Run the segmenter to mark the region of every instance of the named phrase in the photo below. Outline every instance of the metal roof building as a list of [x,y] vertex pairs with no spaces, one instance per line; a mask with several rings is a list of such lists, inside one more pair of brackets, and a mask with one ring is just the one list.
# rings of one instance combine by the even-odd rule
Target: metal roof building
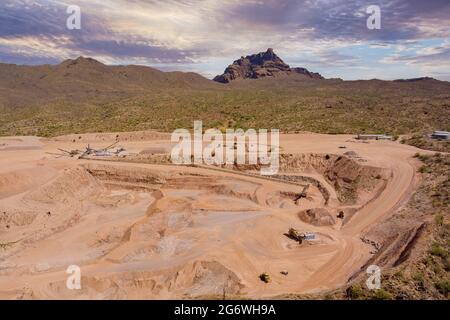
[[450,139],[450,132],[446,131],[435,131],[431,134],[431,138],[435,139],[446,140]]
[[392,136],[390,136],[383,134],[358,134],[356,138],[356,139],[363,140],[392,140]]

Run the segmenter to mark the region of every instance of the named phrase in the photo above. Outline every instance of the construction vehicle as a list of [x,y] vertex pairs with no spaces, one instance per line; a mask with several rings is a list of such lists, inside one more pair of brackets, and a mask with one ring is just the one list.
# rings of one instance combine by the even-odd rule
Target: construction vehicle
[[126,149],[120,148],[116,150],[118,151],[114,152],[112,152],[108,150],[115,146],[118,142],[117,140],[116,142],[110,145],[105,148],[99,149],[95,149],[91,148],[89,144],[88,145],[86,148],[86,150],[81,154],[80,159],[86,156],[92,155],[95,156],[113,156],[115,153],[116,155],[125,150]]
[[261,281],[265,282],[266,283],[272,282],[271,281],[271,279],[269,274],[267,273],[262,273],[259,277]]
[[78,156],[78,159],[82,159],[87,156],[106,157],[110,157],[116,155],[118,155],[126,150],[123,148],[117,148],[115,151],[111,150],[118,142],[118,141],[110,145],[105,148],[99,149],[95,149],[91,148],[89,144],[86,146],[85,151],[77,150],[79,149],[71,150],[65,150],[58,147],[58,151],[61,153],[56,153],[48,152],[46,153],[56,156],[58,158],[66,156],[67,157],[73,157]]
[[57,158],[63,157],[65,156],[69,157],[73,157],[83,152],[80,152],[82,151],[76,149],[74,150],[70,150],[70,151],[58,148],[58,151],[60,151],[60,153],[56,153],[48,152],[46,153],[49,154],[57,156]]
[[299,231],[293,228],[290,228],[288,234],[289,237],[297,241],[301,244],[302,242],[305,238],[305,234],[303,233],[297,232]]
[[297,230],[293,228],[290,228],[288,233],[286,234],[285,235],[292,239],[298,241],[301,245],[303,241],[304,240],[315,240],[316,238],[315,234],[310,232],[302,233],[301,233]]
[[309,185],[305,185],[301,193],[298,194],[294,200],[295,203],[298,204],[298,201],[303,198],[306,198],[307,196],[307,192],[309,188]]

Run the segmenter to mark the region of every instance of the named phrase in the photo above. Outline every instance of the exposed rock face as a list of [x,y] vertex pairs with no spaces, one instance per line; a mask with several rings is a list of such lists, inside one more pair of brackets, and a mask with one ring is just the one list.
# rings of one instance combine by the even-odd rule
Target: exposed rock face
[[315,72],[311,72],[309,71],[305,68],[299,67],[294,67],[296,68],[291,68],[291,71],[295,73],[302,74],[314,79],[324,79],[324,77],[320,74]]
[[270,47],[266,52],[262,52],[257,54],[247,56],[235,61],[225,69],[224,74],[216,76],[213,81],[224,83],[228,83],[234,80],[251,78],[255,79],[280,75],[301,74],[313,79],[324,79],[319,73],[313,73],[304,68],[292,68],[276,55]]

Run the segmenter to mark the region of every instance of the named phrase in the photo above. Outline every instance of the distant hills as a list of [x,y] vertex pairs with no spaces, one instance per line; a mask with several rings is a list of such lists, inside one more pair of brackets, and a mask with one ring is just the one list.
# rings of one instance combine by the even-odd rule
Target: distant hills
[[132,65],[126,66],[109,66],[90,58],[81,57],[64,61],[56,65],[24,66],[0,63],[0,135],[28,135],[51,136],[68,133],[108,131],[127,131],[153,129],[168,131],[178,128],[191,128],[194,120],[203,120],[204,127],[230,128],[277,128],[285,132],[308,131],[326,133],[355,133],[359,132],[399,134],[437,130],[449,130],[450,104],[450,83],[429,78],[424,78],[394,81],[371,80],[345,81],[338,79],[324,79],[320,75],[301,68],[290,68],[270,49],[265,52],[239,59],[214,81],[195,73],[173,72],[163,72],[150,67]]
[[269,48],[266,52],[262,52],[244,57],[242,57],[234,62],[226,68],[223,74],[215,77],[213,81],[224,83],[228,83],[235,80],[244,79],[256,79],[268,77],[274,77],[294,75],[301,75],[306,78],[319,79],[324,79],[319,73],[310,72],[304,68],[292,68],[274,53],[273,49]]
[[56,65],[27,66],[7,64],[0,64],[0,104],[13,105],[21,105],[60,98],[76,99],[80,101],[101,97],[112,97],[127,96],[159,89],[178,88],[192,89],[197,87],[206,88],[215,87],[213,82],[196,73],[172,72],[164,72],[150,67],[133,65],[123,66],[109,66],[90,58],[80,57],[74,60],[70,59]]

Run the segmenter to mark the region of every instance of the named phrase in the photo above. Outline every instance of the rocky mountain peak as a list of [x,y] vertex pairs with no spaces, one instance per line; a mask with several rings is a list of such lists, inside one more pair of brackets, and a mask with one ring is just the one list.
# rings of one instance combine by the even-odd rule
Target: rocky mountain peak
[[98,61],[92,58],[80,56],[78,58],[74,59],[68,59],[62,62],[60,65],[65,67],[82,66],[105,66],[105,65]]
[[303,74],[309,78],[320,79],[324,78],[318,73],[313,73],[304,68],[292,68],[276,55],[272,48],[268,48],[267,51],[243,57],[235,61],[225,69],[224,73],[215,77],[213,81],[224,83],[228,83],[234,80],[241,79],[254,79],[266,77],[274,77],[280,75]]

